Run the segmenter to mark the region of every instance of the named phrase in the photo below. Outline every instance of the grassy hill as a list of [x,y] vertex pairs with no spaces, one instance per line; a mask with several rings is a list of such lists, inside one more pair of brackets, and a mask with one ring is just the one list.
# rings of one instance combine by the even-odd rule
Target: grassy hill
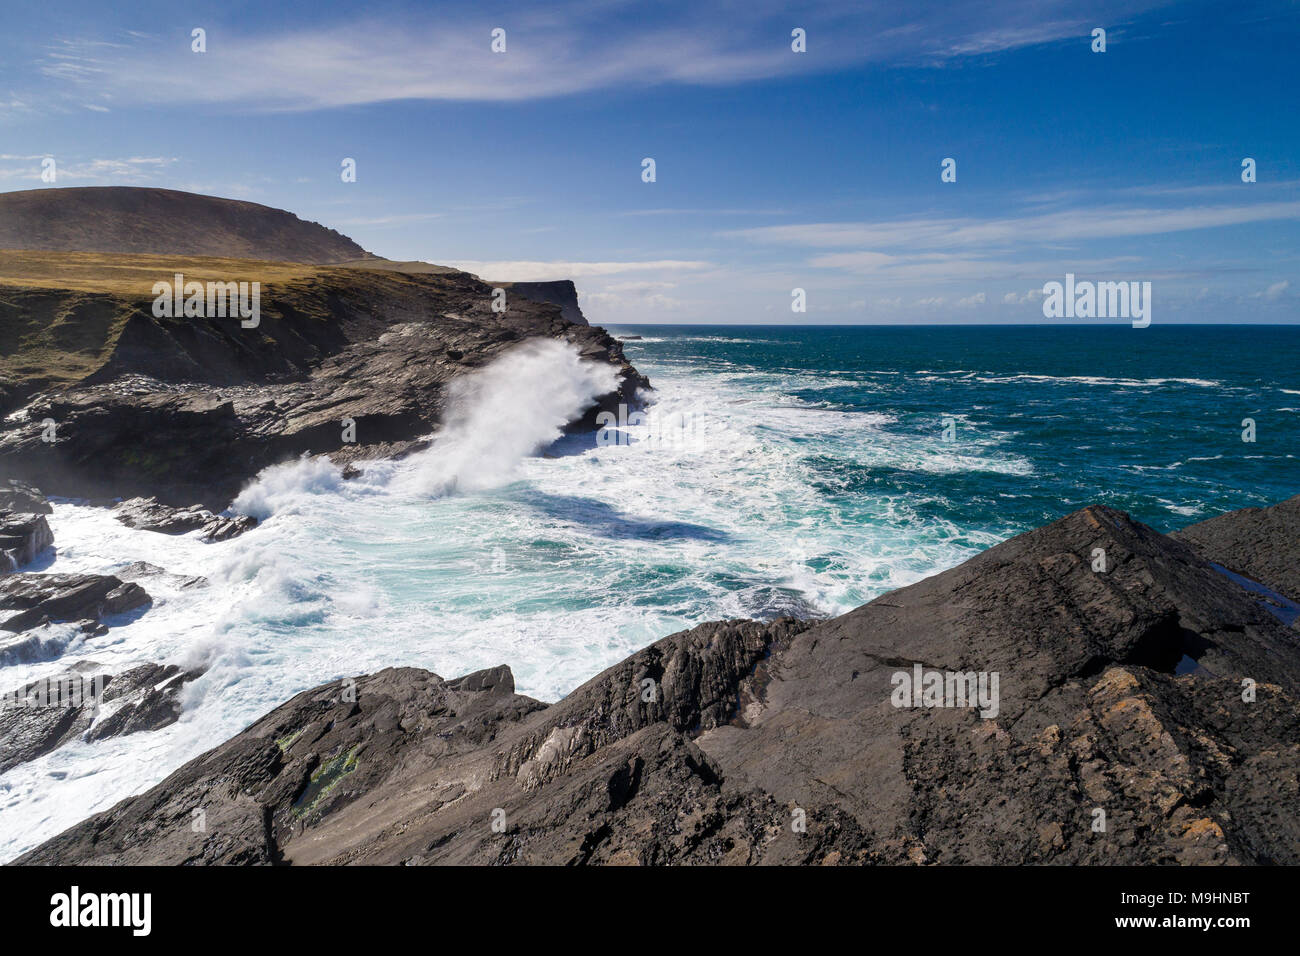
[[44,189],[0,193],[0,249],[15,249],[221,257],[323,263],[373,258],[367,251],[343,234],[285,211],[254,203],[165,189],[133,187],[79,187]]

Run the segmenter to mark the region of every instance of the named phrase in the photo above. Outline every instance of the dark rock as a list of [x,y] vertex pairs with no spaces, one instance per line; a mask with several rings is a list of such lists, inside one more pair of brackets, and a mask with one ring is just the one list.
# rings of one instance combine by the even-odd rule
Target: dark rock
[[101,672],[93,661],[74,663],[66,673],[27,684],[0,697],[0,773],[47,753],[78,737],[90,741],[159,729],[175,722],[180,716],[179,692],[185,683],[198,677],[202,671],[183,671],[175,665],[144,664],[115,676]]
[[133,529],[153,531],[168,534],[184,534],[202,527],[213,517],[211,512],[199,506],[184,508],[174,508],[160,504],[153,498],[136,497],[122,502],[114,508],[116,520]]
[[[20,858],[21,863],[970,863],[1015,864],[1300,863],[1300,654],[1296,636],[1245,590],[1187,547],[1111,509],[1094,506],[989,550],[964,564],[826,622],[714,622],[665,638],[606,671],[550,707],[514,694],[509,670],[496,668],[451,681],[417,669],[392,670],[304,692],[149,790],[87,820]],[[999,677],[998,691],[983,706],[897,707],[896,688],[917,669]],[[207,832],[192,832],[189,811],[203,806]],[[1107,571],[1092,571],[1096,548],[1104,550]]]
[[241,515],[230,517],[214,514],[198,505],[185,508],[173,508],[159,503],[153,498],[136,497],[123,502],[115,507],[116,519],[131,528],[160,532],[167,534],[182,534],[202,528],[201,539],[209,541],[223,541],[237,536],[257,525],[257,519],[251,516]]
[[[569,341],[585,359],[616,366],[620,384],[572,425],[592,429],[598,411],[636,404],[649,383],[628,363],[618,342],[600,329],[564,320],[560,306],[512,295],[507,313],[491,312],[492,288],[468,274],[451,270],[410,274],[380,269],[301,266],[301,274],[262,289],[260,325],[253,331],[221,318],[157,319],[148,300],[105,298],[105,313],[94,327],[114,330],[101,347],[104,362],[73,382],[51,382],[24,406],[23,415],[0,422],[0,469],[22,480],[39,480],[46,491],[79,498],[152,496],[158,503],[186,509],[195,502],[220,512],[262,468],[311,453],[356,461],[408,452],[442,424],[445,387],[454,379],[483,367],[525,338],[542,337]],[[16,290],[6,305],[21,327],[40,326],[87,296],[53,287]],[[56,441],[43,441],[40,422],[57,422]],[[343,420],[355,422],[356,442],[343,442]]]
[[39,489],[23,482],[12,479],[2,479],[0,483],[0,511],[6,510],[14,513],[47,515],[52,514],[52,509],[46,498]]
[[584,326],[589,324],[580,307],[576,288],[571,280],[541,281],[489,282],[489,285],[508,289],[511,295],[517,294],[535,302],[555,304],[561,308],[561,316],[565,321]]
[[257,526],[258,521],[255,517],[247,515],[226,516],[214,515],[203,527],[203,532],[201,536],[204,540],[215,542],[223,541],[236,537]]
[[203,670],[183,670],[179,666],[150,663],[132,669],[115,678],[110,677],[103,701],[112,711],[91,726],[84,739],[93,742],[109,737],[159,729],[177,721],[182,713],[178,695],[185,684],[201,676]]
[[1300,495],[1266,508],[1249,508],[1231,512],[1185,528],[1171,536],[1189,544],[1205,558],[1282,594],[1294,601],[1300,601],[1300,563],[1297,559],[1297,544],[1300,540]]
[[44,514],[26,514],[0,510],[0,575],[16,570],[32,562],[42,552],[53,545],[53,536]]
[[0,630],[20,632],[47,622],[73,622],[88,619],[99,622],[107,615],[123,613],[148,605],[152,600],[140,585],[125,582],[112,575],[14,573],[0,578]]

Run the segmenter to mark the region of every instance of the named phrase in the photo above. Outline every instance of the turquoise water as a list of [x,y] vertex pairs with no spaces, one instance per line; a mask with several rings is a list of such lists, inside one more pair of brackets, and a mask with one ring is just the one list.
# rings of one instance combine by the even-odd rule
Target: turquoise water
[[[1094,502],[1107,503],[1165,531],[1238,507],[1271,503],[1299,492],[1300,328],[1153,327],[911,328],[642,327],[616,330],[645,337],[625,344],[628,356],[655,383],[657,400],[645,422],[551,443],[577,403],[608,388],[607,374],[551,349],[521,357],[468,388],[430,452],[399,462],[374,463],[348,482],[328,463],[304,462],[270,470],[242,495],[238,505],[265,519],[258,529],[219,545],[125,529],[106,510],[60,501],[51,520],[59,552],[49,571],[109,573],[137,559],[212,582],[207,589],[182,589],[172,578],[143,581],[155,601],[149,612],[90,642],[53,625],[44,661],[0,667],[3,690],[92,658],[113,673],[142,660],[204,665],[207,673],[188,687],[181,721],[161,731],[63,748],[0,776],[0,861],[149,785],[307,687],[396,665],[424,667],[449,677],[505,662],[523,693],[552,701],[640,647],[676,630],[718,618],[832,615],[953,565],[1001,540]],[[1256,442],[1240,440],[1246,417],[1256,420]]]
[[[628,356],[643,369],[719,375],[827,410],[895,416],[888,432],[903,442],[931,437],[949,415],[957,421],[956,450],[968,441],[1024,460],[1033,467],[1025,471],[916,469],[907,462],[861,461],[850,448],[807,435],[809,463],[826,498],[856,495],[908,495],[922,515],[954,518],[962,527],[998,532],[1027,530],[1091,502],[1105,502],[1165,531],[1235,508],[1271,503],[1300,492],[1296,460],[1300,444],[1300,326],[1065,327],[859,328],[622,327],[619,332],[645,335],[645,341],[625,343]],[[1245,417],[1256,420],[1256,442],[1241,440]]]

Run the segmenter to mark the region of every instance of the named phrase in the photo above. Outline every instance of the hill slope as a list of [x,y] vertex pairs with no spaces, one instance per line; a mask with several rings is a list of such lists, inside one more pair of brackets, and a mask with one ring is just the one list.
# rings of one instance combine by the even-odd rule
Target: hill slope
[[199,256],[321,263],[374,258],[350,238],[317,223],[303,220],[289,212],[249,202],[165,189],[130,187],[81,187],[21,191],[0,194],[0,248],[15,249]]

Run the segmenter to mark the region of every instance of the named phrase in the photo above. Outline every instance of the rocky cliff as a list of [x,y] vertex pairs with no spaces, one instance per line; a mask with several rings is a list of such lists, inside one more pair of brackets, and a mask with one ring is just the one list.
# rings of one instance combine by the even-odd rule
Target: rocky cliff
[[[512,294],[505,312],[492,311],[492,286],[455,269],[423,273],[226,259],[55,253],[0,252],[0,415],[0,476],[37,482],[47,494],[86,497],[155,497],[166,505],[202,504],[219,512],[260,468],[307,453],[333,454],[347,460],[408,452],[441,423],[445,387],[452,379],[481,367],[526,338],[543,337],[570,342],[584,358],[617,367],[620,384],[575,424],[592,424],[598,410],[636,402],[648,383],[623,357],[621,345],[601,329],[565,320],[560,306]],[[155,317],[152,284],[178,274],[197,282],[260,282],[260,322],[250,329],[237,318]],[[355,423],[355,442],[344,441],[344,419]]]
[[[506,666],[448,680],[418,669],[392,669],[304,692],[149,790],[85,821],[22,857],[20,863],[648,863],[1139,863],[1300,863],[1300,647],[1295,598],[1222,568],[1189,545],[1205,528],[1175,541],[1112,509],[1095,505],[997,546],[961,565],[826,622],[718,622],[663,638],[549,706],[517,694]],[[1211,523],[1218,555],[1242,534],[1254,561],[1296,563],[1297,541],[1281,523],[1238,512]],[[190,824],[194,808],[205,810],[207,830],[195,833]],[[1291,513],[1297,498],[1269,512]]]

